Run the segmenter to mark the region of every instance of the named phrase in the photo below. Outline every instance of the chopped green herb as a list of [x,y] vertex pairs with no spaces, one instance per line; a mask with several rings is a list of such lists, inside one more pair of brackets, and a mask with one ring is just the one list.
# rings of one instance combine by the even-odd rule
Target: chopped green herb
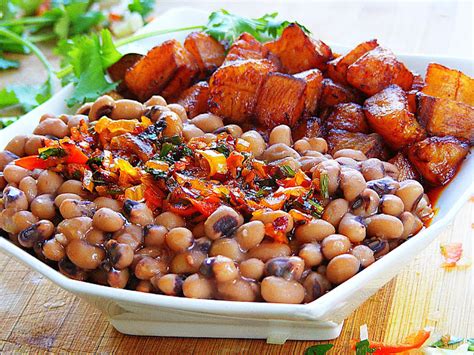
[[330,349],[334,347],[334,345],[332,344],[319,344],[307,348],[305,351],[304,355],[325,355]]
[[329,177],[327,173],[321,173],[320,176],[320,188],[321,196],[324,198],[329,198]]
[[155,4],[155,0],[134,0],[128,5],[128,9],[132,12],[136,12],[138,13],[144,18],[152,11]]
[[158,179],[163,179],[167,178],[168,175],[166,171],[159,170],[150,168],[146,168],[144,169],[148,174],[152,175],[155,180]]
[[282,173],[284,176],[289,178],[294,177],[296,173],[291,167],[287,165],[282,165],[284,166],[280,166],[280,169]]
[[370,342],[366,339],[356,343],[355,348],[356,346],[356,355],[365,355],[371,353],[373,353],[377,350],[373,348],[370,348]]
[[123,190],[118,188],[116,189],[107,189],[106,192],[107,194],[112,195],[116,195],[123,194]]
[[62,148],[50,148],[48,149],[43,151],[39,154],[39,158],[47,160],[45,159],[47,159],[51,157],[62,157],[66,156],[66,151]]
[[160,158],[164,158],[170,153],[173,148],[173,144],[165,142],[162,146],[161,149],[160,154]]
[[216,148],[217,151],[223,154],[226,158],[229,157],[230,153],[230,149],[224,144],[219,144]]
[[89,167],[94,168],[96,167],[94,166],[101,166],[103,161],[103,157],[99,156],[97,156],[95,157],[89,158],[86,163]]

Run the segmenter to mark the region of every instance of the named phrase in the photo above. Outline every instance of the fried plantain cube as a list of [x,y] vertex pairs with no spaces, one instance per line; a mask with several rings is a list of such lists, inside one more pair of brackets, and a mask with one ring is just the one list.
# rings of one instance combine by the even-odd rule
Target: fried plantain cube
[[177,90],[178,86],[188,85],[198,72],[197,64],[184,47],[177,40],[169,40],[151,49],[148,53],[126,72],[125,77],[125,83],[132,94],[142,101],[146,100],[155,94],[160,94],[165,87],[170,85],[167,95],[169,96]]
[[332,50],[322,41],[310,38],[297,24],[294,23],[289,25],[284,29],[280,38],[274,41],[265,43],[264,47],[268,49],[271,53],[277,56],[281,63],[283,73],[292,74],[316,68],[323,70],[326,68],[326,64],[332,57]]
[[348,67],[352,64],[364,54],[378,46],[377,39],[372,40],[361,43],[358,45],[348,53],[344,55],[330,61],[327,66],[327,76],[337,83],[347,84],[346,76]]
[[336,152],[342,149],[352,149],[361,151],[369,158],[378,158],[382,160],[386,160],[388,156],[387,150],[380,135],[376,133],[367,134],[361,133],[356,133],[333,129],[328,132],[326,139],[329,149],[329,154],[333,155]]
[[322,84],[323,76],[320,70],[316,69],[312,69],[299,73],[295,74],[294,77],[305,80],[306,86],[304,94],[305,98],[305,107],[304,112],[306,116],[310,116],[316,113],[317,108],[319,99],[322,91]]
[[353,89],[345,85],[333,82],[330,78],[325,78],[322,82],[322,90],[319,102],[319,110],[322,110],[328,107],[336,105],[340,103],[354,102],[358,103],[362,102],[360,95]]
[[319,117],[303,117],[292,130],[292,135],[294,142],[305,137],[311,138],[318,137],[322,136],[322,128],[321,123]]
[[348,67],[347,74],[347,82],[364,93],[371,96],[377,93],[392,84],[400,86],[403,90],[407,91],[411,88],[413,81],[413,74],[406,68],[404,64],[399,61],[391,51],[379,46],[374,49],[369,51]]
[[177,103],[184,107],[186,111],[189,118],[192,118],[202,113],[205,113],[209,111],[209,107],[208,103],[209,97],[209,86],[207,82],[201,81],[187,89],[182,92],[177,101]]
[[256,109],[256,113],[257,121],[262,125],[271,129],[278,125],[284,124],[291,127],[295,126],[303,113],[305,102],[305,98],[304,93],[306,89],[306,84],[305,80],[286,74],[278,73],[269,73],[263,85],[258,97]]
[[410,144],[421,140],[426,137],[426,133],[424,129],[418,122],[413,114],[408,109],[408,103],[406,94],[398,85],[391,85],[380,92],[369,98],[365,102],[363,108],[370,126],[376,133],[380,134],[391,148],[398,150]]
[[248,60],[233,62],[221,67],[212,74],[209,83],[209,107],[211,112],[224,118],[228,122],[241,123],[253,117],[255,113],[255,107],[260,89],[269,72],[275,71],[276,69],[273,63],[267,60]]
[[445,137],[430,137],[414,144],[408,149],[408,158],[410,161],[422,175],[425,181],[435,186],[444,185],[451,180],[459,166],[469,151],[469,144],[454,137],[447,136]]
[[466,139],[474,144],[474,107],[463,103],[454,101],[446,98],[437,98],[421,93],[417,93],[418,107],[418,117],[421,123],[425,126],[427,131],[432,135],[443,136],[451,135],[457,137]]
[[203,78],[207,77],[213,73],[216,69],[222,65],[225,57],[225,50],[224,46],[209,35],[203,32],[194,32],[187,36],[184,42],[184,46],[195,59],[200,70],[200,77]]
[[225,58],[225,63],[227,63],[238,60],[256,59],[266,59],[268,55],[268,50],[257,40],[249,33],[242,33],[237,39],[230,47],[228,52]]
[[474,79],[457,70],[450,69],[439,64],[431,63],[428,66],[426,74],[426,84],[421,91],[425,94],[428,95],[439,98],[449,99],[467,104],[467,105],[474,106]]
[[369,127],[365,115],[361,106],[355,103],[342,103],[336,105],[332,107],[332,111],[326,119],[325,122],[325,126],[328,131],[332,129],[336,129],[345,130],[351,132],[369,133]]
[[396,166],[399,172],[398,177],[398,181],[408,180],[409,179],[420,180],[420,175],[418,172],[406,157],[403,153],[399,152],[392,158],[388,162]]
[[414,73],[413,74],[413,82],[411,87],[411,91],[412,90],[420,91],[425,85],[425,82],[423,78],[420,74]]

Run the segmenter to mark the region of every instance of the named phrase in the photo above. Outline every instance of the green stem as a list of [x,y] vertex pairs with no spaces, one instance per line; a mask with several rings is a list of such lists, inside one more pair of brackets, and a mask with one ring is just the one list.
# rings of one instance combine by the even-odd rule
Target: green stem
[[26,17],[22,18],[9,20],[6,20],[0,21],[0,26],[4,27],[8,27],[22,25],[30,25],[47,24],[51,24],[55,22],[55,20],[43,17]]
[[57,38],[57,35],[53,33],[42,33],[44,34],[31,35],[27,38],[32,42],[34,43],[41,42],[51,40]]

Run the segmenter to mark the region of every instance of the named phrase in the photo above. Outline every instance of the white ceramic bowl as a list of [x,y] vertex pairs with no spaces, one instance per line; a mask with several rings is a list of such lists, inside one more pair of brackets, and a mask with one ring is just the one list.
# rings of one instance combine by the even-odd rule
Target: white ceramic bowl
[[[192,299],[142,293],[136,291],[117,289],[69,279],[5,239],[0,238],[0,249],[43,275],[61,287],[99,308],[118,331],[126,334],[193,337],[262,338],[274,343],[281,343],[288,339],[307,340],[324,340],[336,338],[340,333],[344,319],[399,272],[412,259],[432,242],[453,217],[474,190],[474,158],[471,152],[464,162],[460,171],[442,194],[437,204],[439,211],[431,225],[384,257],[346,282],[310,304],[293,305]],[[21,118],[18,122],[0,131],[0,148],[4,147],[11,138],[18,134],[27,134],[32,132],[42,114],[47,113],[59,114],[70,111],[63,101],[72,93],[68,85],[47,102]],[[167,12],[146,27],[143,31],[181,27],[206,23],[208,14],[191,9],[182,8]],[[400,55],[400,57],[411,69],[423,74],[428,63],[432,61],[473,74],[473,61],[464,59]],[[124,49],[125,51],[144,52],[157,43],[173,37],[183,41],[186,32],[147,40]],[[343,52],[348,48],[332,45],[336,51]]]

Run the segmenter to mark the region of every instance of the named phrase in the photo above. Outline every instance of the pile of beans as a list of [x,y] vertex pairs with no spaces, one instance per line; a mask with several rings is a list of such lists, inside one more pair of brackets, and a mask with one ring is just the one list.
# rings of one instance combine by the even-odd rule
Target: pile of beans
[[[107,96],[81,108],[77,115],[43,116],[33,135],[15,137],[0,154],[0,227],[12,242],[29,250],[42,260],[70,278],[139,291],[194,298],[285,303],[311,302],[358,273],[423,228],[423,223],[431,214],[430,202],[421,184],[414,180],[397,181],[398,171],[394,165],[375,159],[368,159],[362,152],[345,149],[328,156],[326,140],[315,136],[293,142],[290,128],[284,125],[276,127],[269,133],[268,144],[256,129],[244,132],[238,125],[224,125],[221,118],[211,114],[203,114],[189,120],[182,106],[167,103],[162,97],[154,97],[144,104],[128,100],[117,100]],[[19,157],[36,154],[46,138],[61,138],[70,134],[70,129],[83,121],[88,124],[105,115],[113,119],[138,118],[150,109],[171,118],[172,134],[181,133],[186,140],[201,136],[211,137],[220,132],[226,132],[249,142],[252,154],[270,164],[290,166],[294,169],[301,169],[313,179],[327,174],[329,198],[325,199],[323,218],[313,218],[310,222],[294,221],[289,211],[268,210],[247,220],[230,206],[222,205],[203,222],[193,224],[170,211],[155,213],[143,201],[119,200],[95,194],[83,189],[81,181],[69,179],[52,170],[27,170],[13,163]],[[285,216],[289,221],[286,231],[289,243],[279,243],[266,236],[265,225]]]

